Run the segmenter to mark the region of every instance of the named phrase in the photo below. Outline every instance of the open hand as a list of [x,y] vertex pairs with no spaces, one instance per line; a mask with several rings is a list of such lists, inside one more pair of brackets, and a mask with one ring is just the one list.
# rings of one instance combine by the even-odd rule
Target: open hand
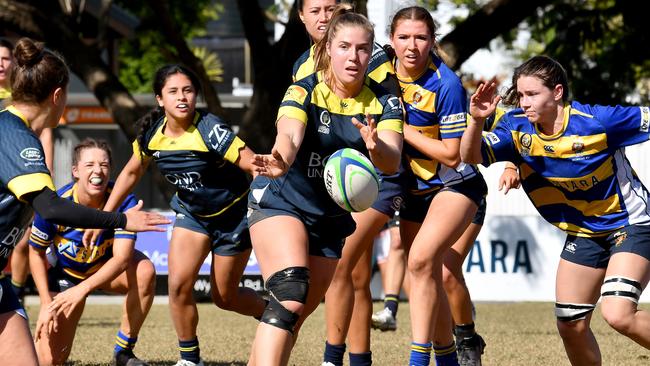
[[136,205],[125,212],[127,219],[127,223],[124,229],[132,232],[153,231],[157,231],[162,232],[166,231],[166,228],[157,225],[162,225],[169,224],[170,220],[159,214],[143,211],[141,209],[143,205],[143,201],[141,199]]
[[356,117],[352,117],[351,121],[353,124],[359,131],[366,145],[367,151],[373,151],[377,145],[378,140],[378,136],[375,119],[370,114],[366,114],[366,120],[367,124],[364,124],[357,119]]
[[496,94],[497,84],[495,79],[493,79],[488,82],[480,85],[470,99],[469,111],[472,117],[476,119],[485,119],[494,113],[497,105],[502,98]]

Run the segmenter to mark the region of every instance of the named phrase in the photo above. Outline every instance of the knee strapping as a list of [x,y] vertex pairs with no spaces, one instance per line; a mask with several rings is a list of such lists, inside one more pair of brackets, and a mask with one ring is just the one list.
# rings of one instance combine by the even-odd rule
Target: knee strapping
[[601,288],[601,297],[621,297],[629,300],[637,304],[643,289],[638,281],[628,278],[620,276],[610,276],[605,278],[604,282]]
[[595,307],[595,304],[585,304],[563,303],[559,303],[555,302],[555,313],[556,317],[559,321],[566,322],[575,321],[585,319],[587,315],[593,311]]
[[293,333],[295,325],[300,316],[286,308],[279,302],[284,301],[294,301],[305,304],[309,287],[309,269],[305,267],[291,267],[275,273],[267,280],[266,287],[270,295],[270,299],[261,318],[261,321],[268,324]]

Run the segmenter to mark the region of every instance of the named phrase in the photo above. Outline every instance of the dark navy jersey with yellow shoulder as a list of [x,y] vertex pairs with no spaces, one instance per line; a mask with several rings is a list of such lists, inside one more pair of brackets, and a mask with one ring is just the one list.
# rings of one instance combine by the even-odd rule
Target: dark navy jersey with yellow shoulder
[[214,217],[224,212],[241,199],[245,199],[248,191],[249,183],[245,173],[236,165],[240,151],[246,144],[237,137],[229,126],[219,118],[211,114],[197,111],[192,125],[179,137],[169,137],[163,134],[167,121],[165,116],[152,124],[145,134],[146,147],[142,150],[137,140],[133,144],[134,153],[139,156],[141,150],[146,158],[153,158],[164,177],[177,188],[177,196],[181,204],[193,214],[202,217]]
[[39,140],[30,128],[27,120],[15,107],[11,106],[0,112],[0,152],[1,156],[0,173],[0,269],[4,268],[14,247],[23,234],[32,217],[33,211],[29,205],[22,199],[26,194],[41,191],[46,187],[55,190],[49,171],[45,164],[43,148]]
[[[52,252],[56,257],[56,266],[62,269],[67,274],[77,279],[83,280],[94,274],[107,261],[112,257],[112,250],[114,239],[125,239],[136,240],[136,234],[122,229],[107,230],[103,231],[94,247],[88,249],[81,243],[85,230],[59,225],[46,221],[36,213],[29,240],[30,245],[40,251],[44,251],[51,247]],[[57,190],[57,194],[61,197],[79,204],[77,194],[77,186],[74,181]],[[136,198],[130,193],[116,212],[124,212],[137,204]],[[114,183],[110,183],[106,193],[106,199],[110,194]]]
[[[366,75],[376,82],[381,85],[392,94],[399,96],[399,86],[395,79],[395,72],[392,63],[390,59],[382,47],[378,43],[374,43],[371,58],[370,58]],[[315,61],[314,59],[315,45],[312,45],[309,49],[302,54],[296,61],[293,66],[292,77],[294,82],[302,79],[314,73],[315,71]]]
[[[466,127],[467,115],[467,100],[466,93],[457,75],[450,69],[436,56],[432,54],[427,67],[423,74],[415,78],[407,78],[397,75],[402,91],[402,97],[406,111],[406,123],[414,128],[427,137],[441,140],[461,137]],[[410,187],[412,194],[425,194],[439,189],[446,185],[456,184],[475,176],[478,171],[476,167],[462,162],[456,169],[445,166],[428,157],[415,148],[405,142],[404,147],[404,153],[411,169],[416,177],[416,186]]]
[[364,121],[367,113],[377,121],[377,130],[391,130],[401,134],[403,126],[401,105],[399,99],[368,78],[357,97],[341,99],[322,81],[322,73],[318,72],[302,79],[289,87],[278,111],[278,119],[284,116],[298,120],[306,124],[305,135],[294,162],[286,175],[270,181],[275,191],[299,209],[313,215],[337,216],[345,213],[329,196],[323,182],[323,173],[324,165],[328,157],[337,150],[346,147],[354,148],[368,156],[368,152],[359,131],[351,122],[352,117],[356,117],[359,121]]
[[483,136],[482,143],[483,162],[486,166],[497,161],[511,161],[519,165],[523,188],[539,212],[547,221],[572,235],[587,237],[604,236],[624,226],[635,224],[650,225],[650,212],[648,206],[648,192],[635,173],[625,155],[624,147],[648,140],[650,127],[650,111],[649,107],[593,106],[572,102],[564,107],[564,124],[559,132],[551,136],[543,134],[526,117],[521,109],[510,111],[501,119],[493,131]]

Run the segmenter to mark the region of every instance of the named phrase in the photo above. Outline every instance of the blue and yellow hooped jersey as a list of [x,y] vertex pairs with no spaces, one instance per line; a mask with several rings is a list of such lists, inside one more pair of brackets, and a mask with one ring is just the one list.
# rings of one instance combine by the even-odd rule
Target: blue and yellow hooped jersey
[[564,107],[564,125],[559,132],[551,136],[543,134],[526,117],[521,109],[510,111],[501,119],[493,131],[483,136],[481,147],[484,165],[488,165],[497,161],[511,161],[519,165],[523,188],[536,208],[546,220],[569,234],[586,237],[606,235],[624,226],[634,224],[650,224],[650,210],[647,206],[649,193],[635,173],[625,155],[624,147],[648,140],[650,127],[650,107],[594,106],[572,102]]
[[[382,47],[378,43],[374,43],[371,57],[366,72],[368,77],[384,87],[389,93],[399,96],[399,86],[395,77],[395,72],[392,63],[390,59]],[[302,79],[314,73],[315,71],[315,61],[314,59],[315,45],[312,45],[309,49],[302,54],[295,62],[293,66],[292,77],[294,82]]]
[[22,199],[25,194],[42,191],[45,187],[55,190],[49,171],[45,164],[45,155],[41,144],[39,140],[30,128],[27,120],[15,107],[11,106],[0,112],[0,152],[1,156],[0,173],[0,269],[4,268],[13,249],[22,236],[33,214],[31,207]]
[[354,148],[368,156],[368,152],[359,131],[351,122],[352,117],[356,117],[359,121],[365,121],[365,115],[369,114],[376,119],[378,130],[391,130],[401,134],[403,126],[401,105],[399,99],[368,78],[360,94],[353,98],[340,99],[323,81],[320,72],[300,80],[288,88],[278,112],[278,119],[284,116],[301,121],[306,125],[305,135],[294,162],[285,176],[270,180],[272,189],[302,211],[315,215],[337,216],[346,213],[329,197],[323,182],[323,170],[327,158],[337,150],[346,147]]
[[240,149],[244,148],[245,143],[235,135],[230,126],[219,118],[211,114],[197,111],[193,123],[183,135],[175,138],[166,136],[163,132],[167,122],[165,117],[160,118],[144,133],[147,144],[146,149],[141,149],[137,140],[133,144],[134,154],[139,155],[141,150],[148,157],[153,158],[164,177],[177,188],[177,195],[181,203],[192,213],[201,217],[212,217],[217,216],[242,199],[246,199],[249,185],[246,175],[236,164],[239,158]]
[[[398,76],[402,92],[402,97],[406,114],[406,122],[421,133],[430,138],[439,140],[457,138],[461,137],[466,127],[467,115],[467,99],[466,92],[458,76],[442,62],[439,58],[432,54],[427,68],[422,75],[412,79]],[[411,169],[416,177],[416,181],[410,189],[413,194],[422,194],[437,190],[443,186],[456,184],[475,176],[478,172],[476,167],[462,162],[457,168],[450,168],[428,157],[415,148],[405,142],[404,147],[404,153]]]
[[[125,239],[136,240],[136,234],[122,229],[104,230],[98,240],[98,244],[91,248],[84,248],[82,241],[85,230],[58,225],[45,220],[36,213],[29,240],[29,245],[41,251],[46,251],[50,246],[57,259],[57,265],[67,274],[77,279],[84,280],[93,274],[112,257],[112,250],[114,239]],[[79,203],[77,195],[77,186],[74,181],[57,190],[57,194],[61,197]],[[124,212],[138,203],[135,196],[130,193],[116,212]],[[106,200],[112,189],[113,183],[110,183],[106,193]]]

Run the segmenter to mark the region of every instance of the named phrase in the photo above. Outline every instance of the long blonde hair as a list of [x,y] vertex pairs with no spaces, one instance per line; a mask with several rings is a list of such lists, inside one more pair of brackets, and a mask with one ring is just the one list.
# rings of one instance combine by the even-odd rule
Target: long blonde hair
[[360,27],[366,31],[370,36],[370,44],[374,44],[374,27],[366,17],[355,12],[349,4],[338,4],[327,26],[325,35],[315,46],[314,58],[315,64],[315,72],[323,71],[323,76],[326,84],[331,87],[334,76],[331,67],[331,62],[330,57],[327,53],[327,45],[331,43],[341,28],[349,26],[355,26]]

